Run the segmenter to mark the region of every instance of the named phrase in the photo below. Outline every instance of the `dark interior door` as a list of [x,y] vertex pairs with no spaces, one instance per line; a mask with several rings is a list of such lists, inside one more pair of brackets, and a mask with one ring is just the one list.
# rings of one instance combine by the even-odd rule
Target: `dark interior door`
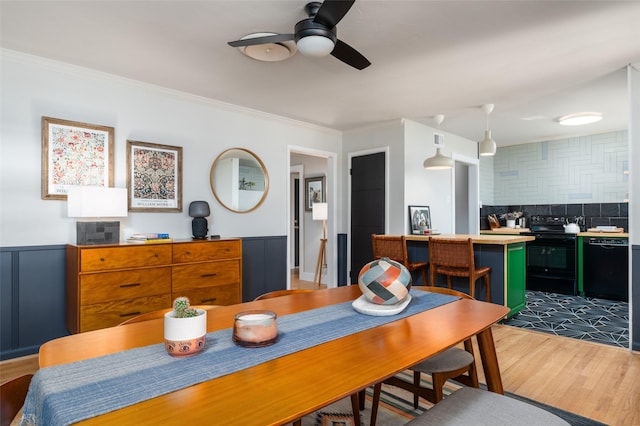
[[371,234],[384,234],[385,212],[385,152],[361,156],[353,157],[351,163],[351,258],[350,281],[353,284],[357,283],[359,272],[364,265],[372,260]]
[[300,183],[300,179],[296,178],[294,180],[294,267],[299,267],[299,243],[300,239],[299,224],[299,218],[300,200],[299,191]]

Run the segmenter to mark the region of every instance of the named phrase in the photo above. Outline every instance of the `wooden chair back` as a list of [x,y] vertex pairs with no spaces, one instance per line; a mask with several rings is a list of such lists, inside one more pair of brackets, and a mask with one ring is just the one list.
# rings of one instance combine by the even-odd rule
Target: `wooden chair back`
[[[174,308],[166,308],[168,309],[159,310],[146,313],[133,317],[118,324],[119,326],[136,323],[157,319],[164,318],[165,313],[172,311]],[[219,305],[194,305],[193,308],[207,310],[219,307]]]
[[429,250],[429,261],[433,268],[433,265],[456,268],[465,268],[471,270],[474,268],[474,261],[473,244],[471,238],[465,239],[453,239],[437,238],[431,237],[428,242]]
[[10,425],[24,404],[24,403],[33,374],[27,374],[3,383],[0,387],[0,426],[6,426]]
[[483,278],[485,287],[485,299],[487,302],[491,301],[491,297],[490,278],[491,268],[487,266],[476,268],[474,258],[473,242],[471,238],[465,239],[455,239],[437,238],[431,237],[428,242],[429,250],[429,257],[431,277],[431,285],[435,286],[437,274],[441,274],[446,276],[448,289],[452,288],[451,277],[468,277],[469,281],[469,292],[471,297],[475,299],[475,284],[477,279]]
[[408,258],[404,236],[372,234],[372,246],[374,259],[379,259],[385,257],[407,266],[408,262]]
[[385,257],[402,264],[411,272],[415,271],[419,271],[423,280],[423,284],[427,285],[427,271],[429,263],[424,261],[412,262],[409,259],[405,236],[387,235],[372,234],[372,246],[374,259],[379,259]]
[[310,289],[291,289],[289,290],[279,290],[266,293],[258,296],[253,300],[260,300],[289,295],[293,294],[306,293],[314,291]]
[[423,286],[412,286],[412,290],[413,289],[430,292],[434,293],[445,294],[467,299],[474,299],[468,294],[454,289],[450,289],[445,287]]

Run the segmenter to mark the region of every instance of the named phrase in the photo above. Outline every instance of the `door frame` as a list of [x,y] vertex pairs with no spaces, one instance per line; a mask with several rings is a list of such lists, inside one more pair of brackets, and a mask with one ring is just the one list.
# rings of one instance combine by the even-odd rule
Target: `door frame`
[[[390,180],[389,171],[390,167],[389,156],[390,150],[389,146],[384,146],[365,150],[355,151],[347,153],[347,168],[346,172],[347,180],[347,221],[345,225],[348,230],[347,235],[347,257],[346,261],[349,269],[351,268],[351,221],[352,217],[351,182],[351,175],[350,171],[352,167],[352,158],[370,154],[383,153],[385,154],[385,199],[384,204],[385,217],[384,224],[385,234],[389,232],[389,190]],[[350,282],[350,269],[347,272],[348,281]]]
[[[296,165],[290,166],[289,183],[289,219],[288,223],[289,225],[288,234],[291,238],[288,238],[289,256],[288,260],[289,264],[288,274],[295,265],[292,265],[293,255],[291,252],[294,243],[293,239],[295,235],[295,225],[291,216],[294,207],[295,209],[293,194],[293,187],[292,185],[295,178],[299,179],[298,197],[300,201],[298,207],[298,213],[299,221],[298,225],[299,237],[299,263],[298,267],[300,271],[304,270],[304,258],[303,254],[304,242],[304,233],[300,231],[304,230],[304,165]],[[290,289],[290,279],[286,288]]]
[[[480,199],[479,190],[479,159],[463,155],[452,153],[452,157],[454,164],[457,162],[465,164],[468,168],[468,189],[467,193],[468,199],[468,222],[469,234],[478,235],[480,230],[479,225]],[[455,228],[456,222],[455,218],[456,212],[456,185],[455,178],[456,174],[452,172],[451,194],[452,206],[451,206],[454,217],[452,223],[452,233],[455,234],[457,232]]]
[[[338,153],[293,145],[287,145],[287,151],[286,166],[289,177],[286,182],[287,251],[286,255],[287,271],[287,288],[291,288],[291,252],[292,228],[291,205],[293,201],[291,195],[291,180],[290,176],[291,166],[291,154],[299,154],[308,156],[324,158],[326,162],[325,176],[326,200],[328,204],[327,235],[327,247],[326,251],[327,261],[326,287],[331,288],[337,287],[337,232],[339,228],[337,212],[338,186],[336,175],[338,159]],[[307,245],[301,242],[300,249],[300,277],[305,273],[301,266],[305,264],[304,258]],[[300,225],[301,241],[304,241],[304,209],[301,214]],[[302,175],[300,189],[302,196],[301,200],[304,200],[304,175]],[[317,250],[313,246],[309,246],[311,250]],[[299,204],[304,207],[304,201]]]

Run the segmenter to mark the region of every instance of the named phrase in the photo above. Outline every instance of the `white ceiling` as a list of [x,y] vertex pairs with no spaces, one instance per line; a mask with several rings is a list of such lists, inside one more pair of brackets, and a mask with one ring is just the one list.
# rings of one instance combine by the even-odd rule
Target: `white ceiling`
[[[626,129],[627,121],[626,65],[640,61],[640,1],[605,1],[533,0],[490,1],[358,0],[337,27],[339,38],[357,49],[373,63],[363,71],[355,70],[332,57],[308,58],[298,53],[284,62],[260,62],[244,56],[226,43],[253,32],[292,33],[294,24],[305,17],[305,0],[101,1],[2,1],[1,5],[1,47],[58,60],[206,97],[332,128],[344,130],[402,117],[419,120],[434,126],[433,115],[446,114],[442,129],[476,141],[482,139],[486,116],[479,106],[488,102],[496,105],[489,122],[495,140],[501,145]],[[564,127],[552,121],[558,116],[583,111],[603,112],[604,121],[578,128]]]

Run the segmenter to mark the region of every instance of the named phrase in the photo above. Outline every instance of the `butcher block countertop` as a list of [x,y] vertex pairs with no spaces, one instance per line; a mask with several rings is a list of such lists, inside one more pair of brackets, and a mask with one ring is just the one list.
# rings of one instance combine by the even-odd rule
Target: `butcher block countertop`
[[489,230],[481,230],[480,233],[483,234],[489,235],[502,234],[512,235],[530,232],[529,228],[517,228],[499,227],[501,228],[496,228]]
[[628,233],[620,232],[610,232],[592,231],[589,231],[585,232],[581,232],[576,235],[579,237],[592,237],[613,238],[613,237],[620,238],[628,238],[629,234]]
[[535,237],[531,236],[511,235],[489,235],[483,234],[479,235],[471,234],[444,234],[440,235],[406,235],[405,238],[409,241],[423,241],[427,242],[431,237],[440,238],[452,238],[463,239],[472,238],[473,244],[485,244],[504,245],[535,240]]

